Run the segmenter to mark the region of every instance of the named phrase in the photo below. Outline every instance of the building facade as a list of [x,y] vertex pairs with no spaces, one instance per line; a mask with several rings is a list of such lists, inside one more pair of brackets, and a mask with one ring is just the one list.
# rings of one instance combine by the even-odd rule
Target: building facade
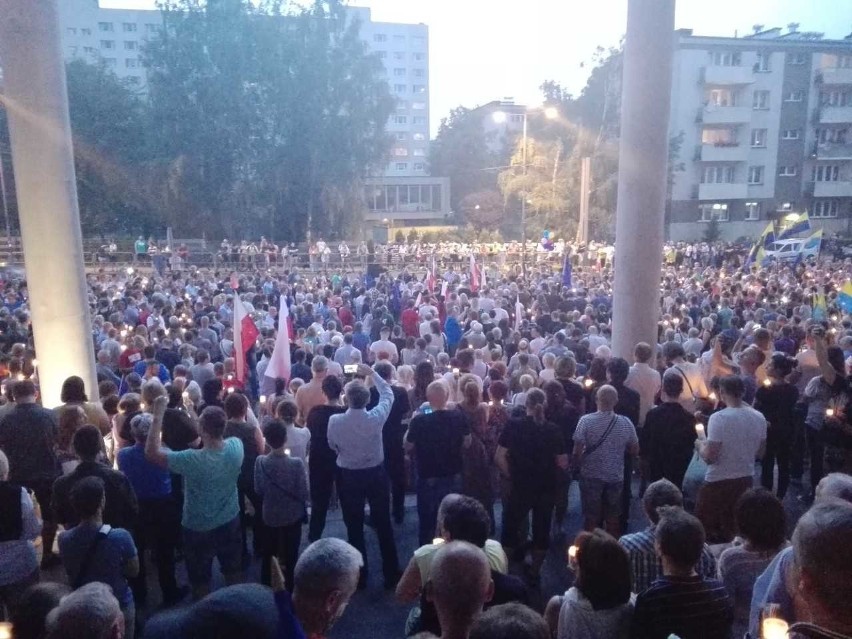
[[[374,22],[369,8],[349,7],[350,19],[359,21],[362,41],[383,61],[385,80],[398,103],[385,128],[392,141],[386,164],[380,175],[370,177],[365,199],[369,209],[371,192],[387,178],[387,187],[397,187],[400,178],[417,178],[411,183],[425,183],[448,192],[449,186],[447,178],[430,178],[428,160],[430,121],[429,98],[429,32],[428,25]],[[103,63],[121,78],[143,90],[147,80],[141,54],[144,43],[162,29],[162,18],[159,10],[133,10],[102,8],[97,0],[62,0],[59,4],[62,47],[67,60],[78,59]],[[424,210],[418,221],[428,224],[444,224],[449,214],[449,199],[441,197],[441,208]],[[411,212],[407,206],[383,210],[379,219],[389,218],[405,224]]]
[[672,189],[672,199],[667,221],[669,237],[674,240],[700,240],[710,220],[717,220],[723,240],[757,236],[769,222],[794,213],[809,213],[811,220],[831,233],[852,233],[852,36],[839,40],[822,39],[822,34],[798,32],[793,24],[787,34],[775,28],[740,38],[699,37],[686,30],[677,31],[671,101],[670,135],[682,138]]

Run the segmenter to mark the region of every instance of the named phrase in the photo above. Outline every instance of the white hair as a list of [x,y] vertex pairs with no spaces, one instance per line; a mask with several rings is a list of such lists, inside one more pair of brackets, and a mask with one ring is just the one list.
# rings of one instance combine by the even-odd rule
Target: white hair
[[294,571],[294,588],[301,595],[311,598],[325,599],[329,593],[335,590],[345,590],[353,585],[344,582],[357,580],[360,569],[363,565],[363,559],[360,552],[348,543],[338,538],[329,537],[318,540],[308,546],[298,559]]
[[119,604],[110,587],[102,582],[92,582],[63,597],[58,605],[48,616],[46,622],[48,639],[105,639],[110,636],[113,628],[120,619],[121,611]]

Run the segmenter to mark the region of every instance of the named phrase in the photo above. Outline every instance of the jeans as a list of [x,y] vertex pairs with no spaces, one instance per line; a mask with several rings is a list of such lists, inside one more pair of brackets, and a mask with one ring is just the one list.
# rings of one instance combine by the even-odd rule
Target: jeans
[[431,543],[436,532],[438,510],[441,502],[446,495],[461,492],[461,474],[444,477],[424,478],[418,478],[417,495],[417,506],[419,522],[419,542],[421,546]]
[[519,532],[528,515],[532,511],[532,546],[534,550],[546,551],[549,545],[552,515],[555,504],[555,492],[539,492],[521,491],[513,487],[508,503],[505,507],[507,511],[506,520],[506,526],[503,531],[502,542],[503,546],[512,549],[517,549],[522,541]]
[[326,521],[337,472],[336,465],[329,465],[316,461],[311,460],[309,467],[310,495],[311,499],[311,512],[308,535],[309,542],[316,541],[322,537]]
[[238,515],[228,523],[208,531],[196,531],[183,527],[185,561],[190,583],[195,588],[209,585],[212,574],[212,565],[214,557],[218,558],[222,573],[227,577],[237,575],[242,571],[240,520]]
[[765,489],[772,491],[774,480],[774,469],[777,460],[778,470],[778,481],[777,494],[778,498],[783,500],[788,488],[790,479],[790,465],[792,438],[790,433],[776,433],[770,427],[767,437],[766,450],[761,463],[761,484]]
[[302,533],[302,521],[300,520],[289,525],[278,527],[266,527],[264,532],[263,549],[263,558],[261,568],[261,582],[265,585],[271,585],[271,560],[273,556],[277,557],[281,566],[287,590],[292,592],[294,580],[294,568],[298,557]]
[[137,577],[130,580],[135,602],[142,606],[146,603],[148,595],[145,554],[146,549],[150,549],[157,569],[158,579],[164,602],[169,603],[177,594],[177,586],[175,574],[175,552],[180,534],[180,513],[172,496],[159,499],[140,499],[138,520],[133,535],[139,557],[139,573]]
[[367,571],[367,555],[365,549],[364,526],[364,504],[369,503],[371,517],[377,533],[383,564],[383,573],[386,580],[397,579],[399,572],[399,563],[390,516],[390,493],[388,477],[382,464],[371,468],[354,470],[348,469],[340,469],[338,490],[342,512],[349,543],[361,552],[364,562],[364,575]]
[[825,448],[821,432],[806,426],[805,431],[810,457],[810,495],[813,497],[817,485],[824,475],[824,454]]

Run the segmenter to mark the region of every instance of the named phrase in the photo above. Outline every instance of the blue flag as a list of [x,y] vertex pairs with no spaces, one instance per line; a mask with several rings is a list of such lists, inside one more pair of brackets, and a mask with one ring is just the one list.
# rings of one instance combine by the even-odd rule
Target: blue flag
[[562,275],[562,281],[563,287],[568,288],[572,288],[572,267],[570,257],[567,253],[564,258],[563,270]]
[[805,213],[792,223],[788,228],[781,232],[777,239],[781,240],[795,237],[811,230],[809,215]]

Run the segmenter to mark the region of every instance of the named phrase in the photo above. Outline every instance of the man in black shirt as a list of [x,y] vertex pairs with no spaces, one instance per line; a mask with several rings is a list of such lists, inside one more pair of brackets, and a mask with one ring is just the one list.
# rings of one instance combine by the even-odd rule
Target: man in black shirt
[[[403,443],[406,427],[402,422],[403,418],[410,412],[410,404],[407,392],[402,387],[392,386],[394,401],[389,415],[383,427],[384,466],[391,482],[392,500],[392,513],[394,520],[397,524],[402,524],[404,516],[404,505],[406,484],[405,465]],[[389,362],[383,361],[374,365],[374,370],[386,381],[390,383],[393,376],[394,368]],[[369,410],[378,405],[379,399],[378,390],[373,386],[370,391],[371,397],[366,409]]]
[[733,606],[724,585],[720,581],[699,576],[694,569],[704,549],[705,537],[703,526],[697,518],[676,507],[661,508],[661,518],[655,532],[657,550],[662,562],[663,576],[654,581],[650,588],[638,596],[634,611],[631,636],[635,639],[665,639],[673,634],[683,638],[700,637],[704,639],[730,639],[733,620]]
[[679,400],[683,390],[683,376],[673,372],[663,376],[662,384],[662,404],[651,409],[646,416],[640,448],[648,458],[651,483],[665,478],[677,486],[681,486],[688,466],[693,456],[696,437],[694,416],[684,409]]
[[332,375],[326,377],[322,383],[322,391],[326,399],[326,404],[313,407],[307,416],[306,425],[311,435],[309,466],[309,480],[312,505],[308,537],[311,543],[321,537],[325,526],[327,514],[337,472],[337,454],[329,447],[327,434],[329,418],[333,415],[345,413],[347,409],[339,402],[343,387],[338,377]]
[[15,383],[11,390],[15,404],[0,420],[0,448],[6,453],[10,468],[9,481],[27,488],[33,492],[42,509],[44,523],[42,533],[44,552],[42,567],[50,567],[60,564],[59,557],[52,550],[57,528],[55,516],[50,507],[53,483],[57,475],[57,463],[55,452],[58,430],[55,413],[36,404],[36,391],[33,383],[27,380]]
[[103,515],[103,522],[115,528],[133,530],[138,512],[137,497],[127,477],[122,473],[96,461],[101,451],[101,434],[95,426],[87,425],[82,427],[74,434],[72,442],[73,448],[80,459],[80,463],[70,474],[59,477],[53,485],[52,508],[59,522],[66,530],[78,524],[79,519],[71,503],[71,493],[74,487],[81,479],[93,476],[101,478],[104,483],[106,500]]
[[419,545],[429,544],[435,534],[438,510],[442,500],[446,495],[461,491],[462,449],[471,445],[470,429],[466,417],[459,411],[447,411],[448,390],[444,382],[436,381],[428,385],[426,396],[430,405],[412,419],[405,440],[406,450],[416,452],[418,471],[417,502],[419,522]]

